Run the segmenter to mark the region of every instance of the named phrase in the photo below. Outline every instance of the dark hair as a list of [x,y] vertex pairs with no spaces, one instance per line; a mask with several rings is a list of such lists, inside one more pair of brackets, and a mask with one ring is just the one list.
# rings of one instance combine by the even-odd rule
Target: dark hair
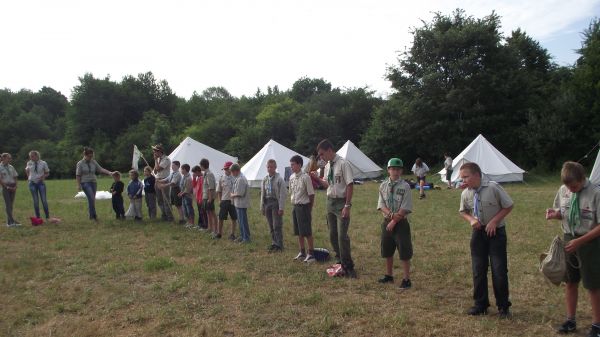
[[482,173],[480,168],[479,165],[473,162],[470,162],[462,164],[459,170],[461,171],[467,169],[465,170],[469,170],[472,174],[477,174],[480,178],[482,175]]
[[415,164],[416,166],[421,167],[423,166],[423,163],[421,158],[420,157],[416,159]]
[[180,161],[172,161],[172,165],[173,164],[179,167],[181,166]]
[[83,153],[84,157],[86,155],[94,154],[94,150],[92,148],[88,147],[84,147]]
[[137,170],[132,169],[132,170],[129,171],[129,174],[133,175],[133,177],[134,179],[139,177],[139,174]]
[[197,165],[196,165],[192,168],[192,172],[201,172],[201,167]]
[[208,169],[209,167],[209,160],[205,158],[204,158],[200,160],[200,166],[203,168]]
[[586,178],[586,173],[584,167],[580,164],[576,162],[568,161],[563,164],[561,171],[561,181],[566,185],[576,182],[583,182]]
[[300,165],[301,166],[303,165],[303,161],[302,157],[298,155],[293,155],[295,156],[291,157],[290,162],[293,162]]
[[187,164],[183,164],[181,167],[181,169],[183,169],[188,172],[190,171],[190,166]]
[[120,177],[121,175],[119,171],[114,171],[112,174],[113,177]]
[[232,164],[230,167],[230,171],[240,171],[240,165],[238,164]]
[[321,149],[326,151],[330,149],[333,149],[333,145],[330,140],[326,139],[323,139],[317,146],[317,150]]

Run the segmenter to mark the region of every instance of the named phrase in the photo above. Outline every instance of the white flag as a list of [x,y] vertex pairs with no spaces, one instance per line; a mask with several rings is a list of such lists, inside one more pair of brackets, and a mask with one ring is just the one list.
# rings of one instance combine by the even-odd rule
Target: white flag
[[136,145],[134,145],[133,149],[132,168],[136,170],[137,172],[138,168],[138,163],[141,157],[142,159],[143,155]]

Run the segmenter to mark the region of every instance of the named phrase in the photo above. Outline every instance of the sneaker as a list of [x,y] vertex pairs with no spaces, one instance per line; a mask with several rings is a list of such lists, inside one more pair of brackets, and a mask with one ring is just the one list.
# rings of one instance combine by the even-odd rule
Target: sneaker
[[21,226],[21,224],[19,223],[13,223],[13,226],[16,227]]
[[304,260],[306,257],[307,256],[303,253],[301,252],[300,251],[296,257],[294,257],[294,260],[297,260],[304,261]]
[[233,241],[236,243],[242,243],[243,241],[244,240],[240,237],[237,238]]
[[384,275],[382,278],[378,279],[378,282],[383,284],[386,283],[393,283],[394,281],[394,280],[393,276],[388,275]]
[[590,337],[600,337],[600,327],[595,326],[597,325],[592,325],[592,326],[587,336]]
[[573,332],[577,331],[576,330],[576,321],[568,319],[565,322],[557,328],[557,332],[561,334],[565,334]]
[[473,316],[486,315],[487,313],[487,308],[484,307],[474,306],[467,311],[467,314]]
[[425,194],[421,194],[419,197],[419,199],[424,199],[426,197]]
[[231,235],[227,238],[231,241],[235,241],[236,239],[235,235],[233,234],[229,234]]
[[282,251],[280,250],[282,249],[278,246],[274,244],[270,245],[267,249],[267,251],[271,253],[276,252]]
[[213,239],[217,239],[217,240],[222,238],[222,235],[217,233],[217,234],[214,235]]
[[6,227],[10,227],[8,228],[13,227],[14,227],[14,224],[7,223],[6,226]]
[[412,287],[411,280],[409,279],[403,279],[400,286],[399,285],[399,289],[403,290],[407,290],[411,288]]
[[310,254],[309,253],[303,261],[305,263],[309,264],[315,262],[316,260],[314,256]]
[[508,307],[504,307],[502,308],[498,308],[498,314],[497,314],[499,318],[504,319],[510,318],[511,315]]

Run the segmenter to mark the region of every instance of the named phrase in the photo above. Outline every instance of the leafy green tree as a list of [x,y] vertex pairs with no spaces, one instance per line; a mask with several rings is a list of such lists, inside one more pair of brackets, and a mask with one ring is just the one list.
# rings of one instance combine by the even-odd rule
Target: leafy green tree
[[290,93],[290,97],[300,103],[304,102],[311,98],[312,96],[330,92],[331,90],[331,83],[327,82],[323,79],[312,79],[304,77],[295,82],[292,86]]
[[307,155],[314,153],[316,146],[322,139],[327,138],[335,143],[339,143],[339,138],[336,132],[337,128],[333,127],[335,124],[335,120],[332,116],[327,116],[317,111],[306,113],[306,116],[300,120],[296,139],[294,149],[300,153]]

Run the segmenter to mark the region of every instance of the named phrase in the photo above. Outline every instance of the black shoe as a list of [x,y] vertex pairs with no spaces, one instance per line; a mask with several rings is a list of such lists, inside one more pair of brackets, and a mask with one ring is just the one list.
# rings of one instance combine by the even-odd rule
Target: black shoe
[[568,319],[561,325],[557,328],[557,332],[561,334],[565,334],[573,332],[577,331],[576,330],[576,321]]
[[400,286],[399,285],[399,289],[403,290],[407,290],[411,288],[412,286],[410,279],[403,279]]
[[393,283],[394,281],[394,280],[393,276],[387,275],[387,274],[382,277],[383,278],[378,279],[378,282],[381,283]]
[[280,247],[274,244],[273,244],[267,248],[268,252],[271,253],[280,252],[283,250]]
[[600,337],[600,328],[593,324],[587,336],[588,337]]
[[487,313],[487,309],[486,307],[472,306],[467,312],[467,314],[473,316],[486,315]]
[[503,319],[510,318],[511,316],[510,312],[509,307],[504,307],[502,308],[498,308],[498,314],[497,314],[499,318]]
[[357,274],[354,268],[350,269],[344,269],[345,274],[344,275],[349,278],[355,279],[357,278]]

